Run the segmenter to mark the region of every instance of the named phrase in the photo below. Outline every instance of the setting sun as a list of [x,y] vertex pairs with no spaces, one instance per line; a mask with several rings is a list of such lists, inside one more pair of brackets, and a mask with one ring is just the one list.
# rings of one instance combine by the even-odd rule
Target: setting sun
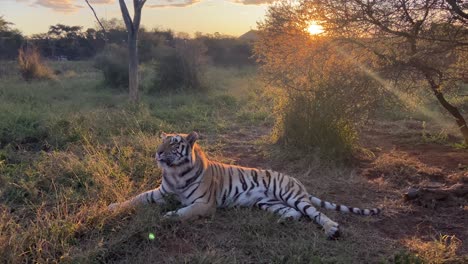
[[316,35],[320,34],[324,32],[324,30],[322,26],[314,22],[312,23],[311,23],[307,29],[308,33],[312,35]]

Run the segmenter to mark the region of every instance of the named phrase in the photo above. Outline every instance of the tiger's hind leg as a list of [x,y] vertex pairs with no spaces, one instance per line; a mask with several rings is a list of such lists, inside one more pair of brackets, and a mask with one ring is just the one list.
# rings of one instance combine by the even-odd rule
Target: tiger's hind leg
[[296,220],[300,218],[300,217],[304,215],[299,211],[278,200],[267,198],[265,198],[256,203],[258,204],[257,205],[260,209],[265,210],[271,212],[280,216],[280,218],[279,222],[283,222],[290,219],[292,220]]
[[307,196],[303,196],[303,198],[299,198],[294,201],[293,199],[288,200],[288,204],[290,204],[300,212],[306,215],[317,223],[322,226],[328,238],[332,239],[336,239],[339,235],[339,224],[333,221],[325,215],[317,210],[310,201]]

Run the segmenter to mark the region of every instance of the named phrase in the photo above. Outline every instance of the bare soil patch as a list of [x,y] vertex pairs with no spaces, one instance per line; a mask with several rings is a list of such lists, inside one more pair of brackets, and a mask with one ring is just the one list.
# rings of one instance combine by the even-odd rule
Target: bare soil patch
[[424,142],[421,137],[421,122],[413,121],[399,121],[395,122],[374,122],[363,132],[362,145],[371,152],[359,158],[353,167],[339,172],[322,167],[317,160],[296,161],[301,165],[293,166],[290,161],[271,160],[266,153],[265,147],[257,142],[269,132],[269,127],[250,128],[241,127],[215,139],[223,142],[218,158],[240,165],[274,169],[288,173],[304,182],[310,192],[325,199],[353,206],[369,207],[379,206],[384,208],[383,215],[375,218],[364,218],[348,215],[339,215],[334,212],[325,212],[338,221],[352,233],[356,232],[371,239],[378,237],[387,242],[388,248],[375,248],[374,250],[385,252],[391,248],[396,252],[398,247],[408,249],[416,253],[426,247],[424,243],[431,243],[449,237],[446,248],[454,249],[456,255],[455,262],[467,260],[468,250],[468,196],[463,194],[453,197],[438,199],[430,195],[416,200],[405,200],[405,195],[410,188],[448,189],[455,184],[460,184],[465,188],[468,181],[468,150],[457,149],[446,144]]

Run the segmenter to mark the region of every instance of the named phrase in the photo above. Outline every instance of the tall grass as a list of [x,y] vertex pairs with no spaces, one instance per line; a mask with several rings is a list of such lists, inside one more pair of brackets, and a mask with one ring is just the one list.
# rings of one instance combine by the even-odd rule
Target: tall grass
[[27,47],[19,49],[18,54],[18,64],[20,72],[22,76],[25,80],[30,81],[34,79],[50,79],[54,78],[53,72],[42,60],[39,52],[37,48],[33,47]]
[[[166,95],[157,97],[146,95],[140,105],[134,106],[127,105],[126,93],[101,88],[102,78],[98,72],[89,70],[92,62],[71,63],[55,63],[54,66],[65,71],[75,71],[76,75],[60,75],[55,83],[27,82],[9,77],[0,79],[3,88],[0,94],[0,219],[0,263],[37,262],[76,262],[111,261],[123,254],[131,254],[143,240],[135,237],[135,233],[141,232],[160,222],[158,217],[140,212],[137,217],[127,212],[116,215],[106,213],[106,207],[109,203],[126,199],[142,191],[157,187],[162,173],[153,162],[154,151],[159,142],[158,131],[181,132],[196,130],[206,134],[229,129],[232,124],[225,118],[228,114],[244,108],[246,98],[237,98],[224,92],[210,94],[186,93]],[[255,84],[241,84],[247,73],[231,72],[236,76],[235,85],[226,87],[228,91],[239,85],[247,89]],[[229,75],[223,71],[223,78]]]

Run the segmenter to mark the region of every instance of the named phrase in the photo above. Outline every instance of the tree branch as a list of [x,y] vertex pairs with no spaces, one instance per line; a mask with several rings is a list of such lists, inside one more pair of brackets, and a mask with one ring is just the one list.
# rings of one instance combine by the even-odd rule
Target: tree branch
[[106,36],[107,34],[107,32],[105,28],[98,17],[94,9],[91,5],[88,0],[85,0],[85,1],[89,7],[92,11],[98,23],[102,29],[105,34]]
[[458,15],[465,19],[468,19],[468,13],[465,13],[458,5],[456,0],[446,0],[446,1],[451,7],[453,12],[454,12]]
[[127,30],[128,31],[131,33],[135,32],[134,31],[133,23],[129,13],[128,9],[124,0],[119,0],[119,5],[120,3],[121,10],[125,24],[126,24]]

